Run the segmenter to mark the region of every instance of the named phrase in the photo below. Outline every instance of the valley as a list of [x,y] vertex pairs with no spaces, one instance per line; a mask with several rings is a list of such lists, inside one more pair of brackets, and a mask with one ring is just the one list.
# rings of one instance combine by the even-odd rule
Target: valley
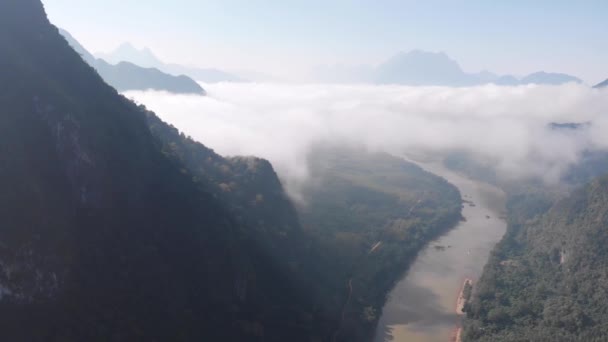
[[[94,0],[65,4],[63,0],[0,0],[0,337],[9,342],[221,341],[226,342],[499,342],[526,341],[591,342],[608,340],[608,83],[599,45],[604,46],[602,4],[581,8],[565,26],[564,14],[575,13],[573,4],[541,7],[504,3],[500,9],[445,2],[441,12],[435,4],[392,2],[354,6],[346,2],[310,2],[186,1],[145,3]],[[509,34],[497,24],[525,12],[534,24],[502,41],[489,41],[473,32]],[[528,33],[558,23],[543,45],[540,31],[525,45]],[[550,44],[568,48],[569,63]],[[479,23],[483,14],[483,30],[463,24]],[[522,58],[515,63],[507,48]],[[553,24],[552,11],[563,14]]]
[[[505,210],[505,194],[497,188],[484,182],[472,180],[447,169],[439,163],[426,161],[417,163],[426,170],[443,177],[458,188],[462,195],[470,203],[463,203],[463,220],[456,227],[426,246],[415,260],[410,269],[391,291],[379,322],[374,342],[392,341],[397,342],[434,342],[449,341],[459,327],[462,317],[457,308],[457,303],[464,287],[464,282],[469,279],[475,281],[479,277],[491,250],[502,237],[506,228],[506,223],[501,218]],[[471,205],[471,200],[476,206]]]
[[[326,257],[321,278],[326,280],[324,305],[330,304],[326,311],[331,312],[338,308],[340,320],[332,341],[370,341],[388,292],[395,283],[409,268],[416,256],[428,243],[455,226],[460,220],[461,205],[460,194],[454,186],[410,162],[382,153],[367,152],[363,149],[339,147],[316,148],[311,155],[311,184],[304,191],[304,202],[297,205],[304,231],[320,248],[313,253]],[[331,300],[332,294],[339,301]]]

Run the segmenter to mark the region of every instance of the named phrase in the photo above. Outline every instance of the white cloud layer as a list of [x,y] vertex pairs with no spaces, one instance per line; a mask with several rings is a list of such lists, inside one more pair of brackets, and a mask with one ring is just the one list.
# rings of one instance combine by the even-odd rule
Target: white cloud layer
[[[318,143],[342,143],[363,145],[370,149],[397,154],[441,154],[454,150],[467,151],[479,159],[495,166],[498,172],[512,177],[539,176],[554,182],[568,166],[577,161],[584,149],[608,149],[608,90],[591,89],[583,85],[502,87],[491,85],[467,88],[349,85],[225,84],[205,85],[209,95],[204,97],[151,92],[127,92],[126,96],[146,105],[163,119],[223,155],[256,155],[270,160],[285,183],[292,188],[307,178],[306,158],[311,147]],[[549,122],[593,122],[592,127],[578,131],[548,129]]]

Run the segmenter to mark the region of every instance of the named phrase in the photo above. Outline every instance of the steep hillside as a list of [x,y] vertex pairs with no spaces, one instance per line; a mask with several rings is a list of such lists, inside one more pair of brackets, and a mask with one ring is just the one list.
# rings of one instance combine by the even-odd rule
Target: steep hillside
[[[145,115],[152,134],[160,141],[162,153],[184,166],[192,175],[195,181],[204,184],[205,189],[221,202],[231,213],[236,221],[247,226],[259,245],[264,245],[266,252],[275,257],[283,259],[285,264],[289,263],[294,267],[301,267],[302,259],[316,260],[303,255],[305,243],[296,211],[283,189],[277,175],[268,161],[254,157],[238,157],[224,158],[205,146],[185,136],[175,128],[163,122],[153,113],[142,107],[140,109]],[[292,245],[295,241],[297,246]]]
[[48,21],[40,0],[7,0],[0,2],[0,127],[0,188],[0,326],[4,340],[15,341],[364,341],[370,335],[387,292],[423,245],[460,219],[460,197],[457,190],[441,179],[399,159],[349,150],[348,155],[314,154],[314,179],[323,182],[323,187],[313,187],[306,193],[310,207],[299,209],[305,216],[306,229],[302,229],[296,212],[268,161],[250,157],[224,158],[165,123],[150,112],[119,95],[84,59],[91,57],[76,52]]
[[606,246],[608,242],[608,178],[602,177],[558,203],[542,216],[528,215],[528,220],[517,220],[511,219],[507,235],[495,250],[475,291],[474,297],[467,310],[465,341],[518,341],[522,340],[547,341],[605,341],[608,337],[608,327],[605,323],[608,316],[608,256]]
[[[243,200],[229,205],[215,193],[222,188],[214,179],[195,176],[181,160],[165,150],[166,144],[151,132],[147,121],[151,115],[119,95],[73,50],[48,21],[39,0],[6,0],[0,2],[0,119],[0,185],[3,189],[0,198],[0,326],[5,341],[257,341],[310,340],[320,328],[308,312],[310,296],[298,285],[293,271],[287,268],[290,257],[276,258],[273,251],[260,244],[257,231],[271,231],[283,240],[267,239],[286,248],[297,242],[287,230],[297,230],[291,212],[274,222],[286,222],[285,227],[257,224],[253,230],[249,224],[254,218],[266,218],[268,211],[243,218],[237,217],[239,203],[246,203],[258,186],[273,194],[282,193],[271,166],[262,161],[238,160],[226,161],[217,156],[218,163],[227,163],[236,177],[221,178],[243,188],[235,190]],[[280,202],[277,206],[290,207],[288,202]]]

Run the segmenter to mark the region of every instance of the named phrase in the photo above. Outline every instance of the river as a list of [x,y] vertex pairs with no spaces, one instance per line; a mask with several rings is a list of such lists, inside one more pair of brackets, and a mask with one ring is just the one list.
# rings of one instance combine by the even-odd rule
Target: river
[[446,179],[459,189],[464,200],[463,215],[466,220],[461,222],[453,229],[427,246],[419,255],[407,273],[396,285],[390,293],[377,327],[375,342],[442,342],[453,341],[462,318],[457,312],[457,301],[465,279],[472,279],[474,286],[493,248],[506,231],[506,223],[503,218],[505,214],[505,195],[500,189],[488,184],[472,180],[448,170],[438,163],[426,162],[416,162],[423,168]]

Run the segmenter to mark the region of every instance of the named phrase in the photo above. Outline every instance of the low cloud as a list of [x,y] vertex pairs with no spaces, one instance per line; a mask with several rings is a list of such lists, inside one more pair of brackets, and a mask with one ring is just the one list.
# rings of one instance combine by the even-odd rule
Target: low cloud
[[[204,85],[210,96],[204,97],[151,92],[127,92],[126,96],[156,112],[161,118],[223,155],[256,155],[270,160],[285,183],[293,190],[308,177],[306,161],[311,148],[318,143],[352,144],[395,154],[443,154],[456,150],[468,152],[479,160],[494,165],[498,173],[514,177],[540,176],[548,182],[555,182],[568,166],[576,163],[583,150],[608,149],[608,91],[589,88],[581,85],[500,87],[492,85],[464,88],[349,85],[223,84]],[[550,122],[593,122],[590,127],[579,130],[554,130],[547,127]]]

